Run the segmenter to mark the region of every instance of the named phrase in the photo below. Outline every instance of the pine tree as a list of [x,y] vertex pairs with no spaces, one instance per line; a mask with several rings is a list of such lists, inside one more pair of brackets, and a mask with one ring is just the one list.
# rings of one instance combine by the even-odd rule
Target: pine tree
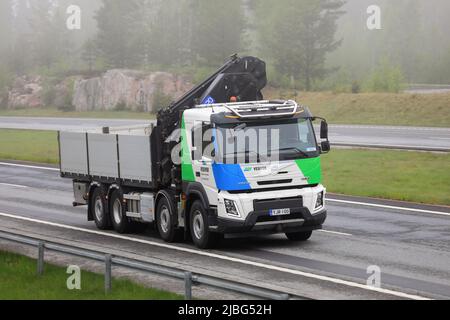
[[[0,40],[1,38],[0,45],[0,57],[6,57],[11,49],[12,43],[12,5],[12,1],[8,0],[2,0],[0,3]],[[1,58],[0,63],[5,62]]]
[[89,72],[93,72],[92,71],[94,67],[94,64],[97,58],[98,53],[97,51],[97,47],[95,42],[93,39],[89,39],[91,40],[86,41],[82,49],[81,56],[81,58],[87,65]]
[[235,53],[239,53],[242,48],[242,41],[245,30],[245,23],[243,9],[242,0],[210,0],[206,1],[200,0],[192,0],[193,23],[192,24],[192,53],[196,56],[203,59],[206,64],[213,65],[223,62],[226,58]]
[[103,0],[103,4],[97,13],[96,18],[98,28],[97,43],[101,56],[109,67],[117,67],[121,68],[134,66],[137,62],[138,53],[133,47],[133,37],[135,29],[132,28],[134,23],[133,18],[139,8],[138,3],[139,0]]
[[340,11],[345,2],[338,0],[279,0],[275,1],[267,0],[258,4],[258,19],[261,23],[259,29],[263,53],[271,57],[279,72],[289,76],[295,80],[301,80],[306,90],[311,90],[314,80],[323,78],[330,70],[325,67],[326,55],[338,48],[341,42],[334,39],[337,28],[336,21],[343,12]]

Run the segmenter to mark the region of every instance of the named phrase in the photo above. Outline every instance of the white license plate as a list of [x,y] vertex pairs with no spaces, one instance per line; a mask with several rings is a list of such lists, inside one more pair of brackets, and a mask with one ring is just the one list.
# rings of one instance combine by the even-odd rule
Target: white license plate
[[270,210],[270,216],[277,216],[290,215],[291,213],[291,209],[273,209],[275,210]]

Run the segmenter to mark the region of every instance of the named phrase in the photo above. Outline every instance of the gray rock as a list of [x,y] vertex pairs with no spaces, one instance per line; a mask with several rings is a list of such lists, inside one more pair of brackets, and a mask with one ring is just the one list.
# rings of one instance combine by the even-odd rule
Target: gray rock
[[114,69],[106,72],[100,77],[88,79],[83,79],[75,81],[73,99],[72,103],[78,111],[107,110],[122,109],[139,110],[149,112],[153,112],[166,105],[156,105],[160,96],[175,98],[181,95],[193,86],[186,78],[168,73],[164,72],[155,72],[147,74],[137,71],[132,70]]

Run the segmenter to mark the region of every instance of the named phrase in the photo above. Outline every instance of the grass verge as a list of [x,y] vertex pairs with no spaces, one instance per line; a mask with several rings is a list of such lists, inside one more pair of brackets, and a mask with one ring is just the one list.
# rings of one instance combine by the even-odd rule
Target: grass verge
[[45,265],[44,275],[39,277],[36,274],[36,261],[32,259],[11,253],[0,251],[0,300],[179,300],[183,298],[178,295],[160,290],[152,289],[136,284],[128,280],[117,279],[113,279],[111,294],[105,296],[104,289],[104,276],[89,272],[81,271],[81,290],[68,290],[66,283],[69,276],[64,268],[58,267],[48,264]]
[[17,160],[41,163],[57,164],[59,160],[57,137],[57,133],[48,131],[38,131],[16,130],[0,129],[0,159],[7,160]]
[[411,94],[403,93],[399,94],[383,93],[363,93],[357,94],[341,93],[337,94],[330,92],[319,92],[301,93],[296,98],[292,93],[271,89],[267,91],[268,98],[275,98],[294,99],[310,108],[315,115],[326,118],[330,123],[335,124],[376,125],[411,126],[438,127],[450,127],[450,93],[434,94]]
[[330,192],[352,195],[382,198],[432,204],[450,205],[450,154],[440,154],[400,151],[347,150],[334,150],[329,154],[324,156],[322,161],[324,170],[324,183]]
[[120,119],[124,119],[151,120],[155,119],[155,115],[150,113],[126,111],[107,111],[71,112],[66,112],[58,110],[54,108],[36,108],[32,109],[6,110],[0,110],[0,116],[21,117],[39,117],[62,118],[77,118]]
[[[350,195],[374,197],[432,204],[450,205],[450,155],[402,151],[353,150],[344,150],[338,149],[323,157],[324,182],[329,192],[340,193]],[[0,130],[0,159],[9,160],[17,160],[56,164],[59,160],[56,133],[50,132],[27,131],[19,130]]]

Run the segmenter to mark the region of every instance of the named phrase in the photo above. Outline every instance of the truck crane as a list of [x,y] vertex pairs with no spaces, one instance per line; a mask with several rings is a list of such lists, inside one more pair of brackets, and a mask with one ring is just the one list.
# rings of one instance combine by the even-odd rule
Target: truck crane
[[[327,216],[325,201],[326,190],[322,183],[320,155],[330,151],[327,122],[321,118],[314,117],[308,108],[290,100],[265,101],[262,92],[267,82],[265,62],[255,57],[239,57],[235,55],[206,80],[158,113],[156,126],[152,125],[141,132],[106,130],[99,132],[58,132],[61,177],[73,180],[74,206],[87,206],[87,218],[102,230],[113,229],[120,233],[130,233],[140,224],[154,224],[163,240],[173,242],[189,239],[200,249],[213,248],[224,236],[284,233],[291,241],[307,241],[311,236],[313,231],[322,228]],[[316,119],[321,120],[320,144],[317,139],[313,125]]]

